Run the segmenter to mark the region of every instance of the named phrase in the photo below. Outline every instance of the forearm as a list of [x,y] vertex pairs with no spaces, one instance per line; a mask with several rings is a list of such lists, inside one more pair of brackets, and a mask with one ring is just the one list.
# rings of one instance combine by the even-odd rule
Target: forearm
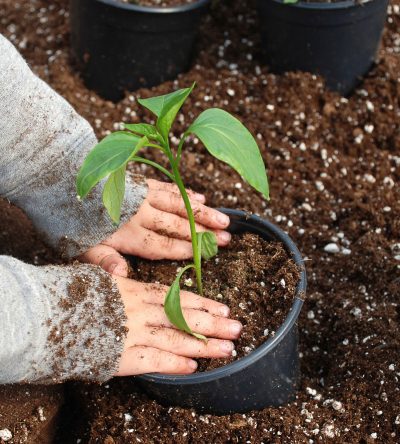
[[0,256],[0,384],[19,382],[50,383],[74,379],[103,382],[116,373],[126,333],[125,329],[126,318],[123,304],[119,293],[110,276],[97,267],[86,265],[63,267],[35,267],[5,256]]
[[[7,198],[25,211],[39,230],[46,234],[48,242],[54,247],[62,249],[66,256],[74,257],[108,237],[116,230],[102,206],[101,187],[96,188],[87,200],[80,202],[76,196],[75,181],[78,170],[85,156],[97,142],[94,132],[88,123],[74,111],[67,102],[31,72],[28,66],[13,46],[0,35],[0,132],[2,136],[0,140],[0,195]],[[126,222],[137,210],[146,194],[147,189],[143,182],[134,183],[131,179],[127,179],[127,192],[122,213],[122,223]]]

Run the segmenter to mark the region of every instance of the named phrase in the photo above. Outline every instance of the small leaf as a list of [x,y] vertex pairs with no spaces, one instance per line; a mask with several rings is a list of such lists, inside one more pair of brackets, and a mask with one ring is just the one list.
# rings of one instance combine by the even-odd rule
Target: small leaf
[[105,138],[92,149],[85,159],[77,177],[77,190],[79,198],[84,198],[97,183],[104,178],[126,164],[130,156],[132,155],[139,140],[139,137],[131,133],[120,131],[111,134]]
[[217,241],[215,233],[211,232],[199,232],[196,233],[198,241],[198,248],[202,258],[208,260],[215,256],[218,252],[218,248]]
[[125,183],[126,167],[125,165],[112,173],[111,173],[104,187],[103,192],[103,203],[107,210],[111,218],[116,225],[118,225],[120,221],[122,203],[123,203],[125,192]]
[[196,337],[196,338],[206,340],[204,336],[193,332],[188,325],[183,315],[180,299],[180,280],[183,274],[190,268],[194,268],[193,263],[183,268],[178,274],[176,278],[171,286],[168,291],[166,296],[164,306],[164,310],[169,320],[174,326],[183,331]]
[[150,139],[158,139],[159,135],[157,128],[153,125],[142,123],[138,123],[140,124],[124,124],[124,127],[130,131],[141,135],[142,136],[146,136]]
[[181,89],[169,94],[145,99],[138,99],[138,102],[155,114],[158,118],[157,123],[157,127],[166,142],[168,139],[169,132],[176,116],[186,99],[192,91],[195,85],[194,83],[191,88]]
[[213,108],[202,112],[189,128],[185,134],[193,133],[201,140],[207,149],[213,156],[229,165],[239,173],[250,185],[263,194],[266,199],[269,199],[269,188],[267,176],[263,160],[260,153],[258,146],[252,135],[240,121],[225,111],[217,108]]

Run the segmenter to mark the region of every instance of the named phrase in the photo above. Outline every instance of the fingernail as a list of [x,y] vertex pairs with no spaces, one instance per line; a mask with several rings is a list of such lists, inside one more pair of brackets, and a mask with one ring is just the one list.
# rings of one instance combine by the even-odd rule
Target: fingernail
[[226,215],[222,213],[218,212],[216,218],[218,222],[219,223],[224,226],[228,226],[230,221],[229,217]]
[[228,317],[230,312],[230,310],[228,306],[224,306],[219,309],[219,311],[220,315],[224,317]]
[[241,323],[236,321],[233,321],[230,326],[230,331],[232,335],[238,336],[240,333],[243,327]]
[[195,193],[194,196],[195,199],[201,202],[204,202],[205,201],[205,197],[204,195],[199,193]]
[[220,351],[228,355],[230,355],[232,352],[234,348],[234,344],[230,341],[221,341],[219,347]]
[[120,276],[125,277],[127,275],[127,271],[126,267],[120,264],[116,265],[118,266],[115,266],[112,273],[117,275]]
[[189,360],[188,365],[192,370],[196,370],[198,366],[198,363],[197,362],[193,360]]
[[116,263],[111,264],[108,268],[108,272],[112,274],[112,272],[113,274],[118,264]]
[[218,233],[218,236],[222,242],[226,242],[226,243],[230,242],[231,238],[231,234],[230,233],[225,231],[220,231],[222,232]]

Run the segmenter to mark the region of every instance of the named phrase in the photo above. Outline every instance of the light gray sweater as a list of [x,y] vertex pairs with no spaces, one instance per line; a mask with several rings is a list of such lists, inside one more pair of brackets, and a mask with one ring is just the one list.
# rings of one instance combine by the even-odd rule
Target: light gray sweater
[[[62,251],[68,258],[72,258],[110,236],[115,229],[102,206],[100,187],[96,188],[87,200],[80,202],[76,196],[75,181],[77,172],[84,158],[97,141],[91,126],[74,111],[68,103],[47,85],[34,75],[12,44],[0,34],[0,195],[23,209],[40,232],[44,233],[49,244]],[[0,384],[19,382],[57,382],[70,379],[105,381],[115,373],[123,345],[126,318],[121,298],[111,278],[98,267],[88,265],[35,267],[6,256],[0,256]],[[122,224],[137,211],[148,190],[143,182],[134,184],[131,179],[127,179],[127,192],[123,208]]]

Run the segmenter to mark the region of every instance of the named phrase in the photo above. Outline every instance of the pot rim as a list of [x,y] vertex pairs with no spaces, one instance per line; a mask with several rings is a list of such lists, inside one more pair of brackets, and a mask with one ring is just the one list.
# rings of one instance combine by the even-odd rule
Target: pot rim
[[270,1],[281,4],[288,7],[294,7],[299,9],[320,10],[329,10],[348,9],[353,8],[362,7],[369,3],[376,1],[377,0],[365,0],[361,3],[356,3],[356,0],[344,0],[337,2],[310,2],[310,3],[300,0],[296,3],[290,4],[284,4],[282,0],[268,0]]
[[269,338],[259,347],[248,355],[233,362],[213,370],[186,375],[166,375],[153,373],[136,376],[136,378],[161,384],[179,385],[198,384],[205,383],[209,381],[226,377],[253,364],[276,347],[291,329],[297,320],[299,315],[304,301],[301,297],[306,291],[307,282],[304,262],[300,252],[296,245],[286,233],[278,227],[267,220],[255,215],[250,216],[244,211],[221,208],[217,209],[226,213],[233,219],[246,218],[244,222],[236,221],[243,225],[249,219],[261,228],[266,229],[285,245],[288,251],[290,251],[295,262],[300,268],[300,279],[296,291],[296,295],[291,308],[285,320],[276,332],[274,336]]
[[147,13],[162,14],[178,13],[183,12],[187,12],[207,5],[212,0],[197,0],[193,3],[188,4],[184,5],[180,5],[169,7],[157,7],[143,6],[126,3],[121,2],[117,0],[94,0],[103,4],[120,9],[124,9],[128,11]]

